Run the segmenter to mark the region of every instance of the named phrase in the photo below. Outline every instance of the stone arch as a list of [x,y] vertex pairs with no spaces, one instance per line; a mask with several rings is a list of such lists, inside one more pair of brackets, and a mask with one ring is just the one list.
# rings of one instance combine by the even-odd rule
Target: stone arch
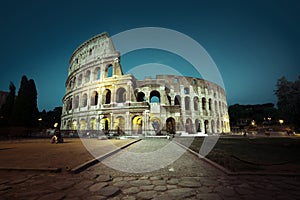
[[211,132],[214,133],[215,133],[215,124],[214,120],[211,120]]
[[181,99],[180,95],[176,95],[174,99],[174,105],[181,105]]
[[161,124],[162,126],[161,121],[160,119],[156,117],[152,117],[151,119],[150,117],[150,121],[152,126],[154,130],[156,135],[161,135]]
[[91,105],[97,105],[98,103],[98,92],[97,91],[93,91],[91,97]]
[[146,101],[145,95],[144,92],[138,92],[137,95],[137,100],[138,102],[142,102]]
[[209,98],[209,110],[213,109],[212,108],[212,100],[213,99]]
[[71,126],[72,131],[73,130],[77,130],[78,127],[77,122],[76,120],[73,120]]
[[187,118],[186,121],[185,125],[186,129],[186,133],[187,131],[189,134],[193,133],[193,124],[191,119],[189,118]]
[[105,77],[109,77],[108,78],[113,76],[113,66],[114,65],[110,64],[106,66],[105,73]]
[[79,74],[77,84],[77,86],[80,86],[82,83],[82,74]]
[[89,124],[89,129],[92,130],[96,130],[97,128],[97,124],[96,117],[95,119],[94,117],[90,119]]
[[190,98],[191,97],[187,96],[185,98],[185,110],[190,110]]
[[74,101],[74,108],[78,108],[79,106],[79,95],[76,95]]
[[218,114],[218,104],[216,100],[215,99],[214,106],[216,114]]
[[100,80],[101,76],[101,68],[100,67],[96,67],[94,71],[93,76],[94,77],[93,80]]
[[195,123],[195,131],[197,132],[201,132],[201,124],[198,118],[197,120],[196,118]]
[[104,102],[103,100],[104,104],[110,104],[111,102],[111,91],[108,89],[106,89],[103,93],[103,98]]
[[150,98],[150,103],[160,103],[160,94],[157,90],[152,90],[154,91],[151,91],[150,96],[149,100]]
[[209,130],[209,121],[207,120],[204,121],[204,126],[205,134],[207,134]]
[[184,94],[186,95],[190,93],[189,89],[190,88],[186,87],[184,89]]
[[122,116],[118,116],[117,118],[116,116],[115,125],[114,129],[118,131],[119,135],[121,131],[123,133],[125,130],[125,118]]
[[109,132],[108,131],[110,128],[110,119],[109,118],[105,116],[106,117],[103,117],[100,121],[100,128],[103,132],[104,131],[105,134]]
[[197,111],[198,111],[198,107],[200,107],[198,105],[199,99],[196,95],[193,99],[194,106],[194,110]]
[[138,115],[135,115],[132,119],[132,129],[133,133],[140,134],[142,134],[142,117]]
[[117,103],[122,103],[126,101],[126,90],[122,87],[121,87],[117,89],[116,96],[117,99],[116,100]]
[[79,122],[80,126],[80,130],[87,130],[87,124],[85,119],[81,119]]
[[85,74],[85,83],[88,83],[90,80],[91,73],[90,70],[87,70]]
[[169,117],[168,119],[167,117],[166,124],[166,129],[167,133],[171,134],[175,134],[176,132],[176,123],[174,118],[173,117]]
[[202,99],[202,109],[205,110],[206,110],[206,98],[204,96]]
[[87,95],[85,92],[82,96],[81,107],[86,107],[87,105]]

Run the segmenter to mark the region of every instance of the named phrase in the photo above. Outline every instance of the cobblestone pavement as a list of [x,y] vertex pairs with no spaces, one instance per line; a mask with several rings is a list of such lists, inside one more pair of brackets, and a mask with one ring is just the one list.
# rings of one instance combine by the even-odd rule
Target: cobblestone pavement
[[[222,199],[299,199],[300,195],[300,184],[299,177],[267,176],[228,176],[190,153],[186,152],[178,160],[163,168],[155,171],[144,173],[131,173],[115,170],[102,163],[99,163],[78,174],[72,174],[67,172],[57,173],[48,173],[34,172],[0,171],[0,199],[52,200],[66,199],[68,200],[93,199],[126,199],[128,200],[141,199],[211,199],[215,200]],[[144,140],[135,144],[126,151],[141,152],[145,152],[149,146],[150,151],[156,151],[159,147],[167,144],[167,140]],[[120,152],[109,159],[114,159],[113,157],[121,156],[122,152]]]

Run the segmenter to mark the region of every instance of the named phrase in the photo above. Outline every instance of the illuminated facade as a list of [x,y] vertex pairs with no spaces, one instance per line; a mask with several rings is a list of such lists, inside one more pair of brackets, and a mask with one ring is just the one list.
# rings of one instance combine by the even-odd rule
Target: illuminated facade
[[71,57],[68,76],[66,83],[66,93],[63,99],[63,109],[61,125],[61,129],[66,130],[99,130],[103,131],[116,130],[128,135],[137,134],[157,135],[169,133],[177,133],[183,135],[188,135],[218,133],[226,133],[230,132],[228,112],[225,92],[223,88],[211,82],[202,79],[190,77],[170,75],[157,75],[155,79],[151,79],[137,80],[132,74],[123,74],[119,59],[121,55],[115,49],[113,44],[107,33],[103,33],[90,39],[77,48]]

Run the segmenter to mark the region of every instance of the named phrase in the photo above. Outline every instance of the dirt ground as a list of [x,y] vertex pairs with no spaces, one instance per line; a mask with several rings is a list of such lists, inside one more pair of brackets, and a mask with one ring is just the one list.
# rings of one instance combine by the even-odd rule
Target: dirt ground
[[49,139],[32,139],[18,140],[0,141],[0,168],[4,169],[7,168],[17,169],[20,168],[31,168],[35,169],[50,168],[60,168],[64,170],[73,168],[88,161],[93,159],[97,156],[100,156],[128,143],[132,141],[131,139],[119,140],[112,139],[112,140],[84,139],[76,138],[64,138],[65,142],[61,144],[51,144]]

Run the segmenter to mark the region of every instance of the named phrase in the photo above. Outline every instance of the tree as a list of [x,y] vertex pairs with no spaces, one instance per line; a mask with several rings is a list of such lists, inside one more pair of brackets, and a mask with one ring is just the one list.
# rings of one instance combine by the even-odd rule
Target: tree
[[275,93],[278,99],[278,103],[277,104],[280,115],[285,121],[286,123],[291,125],[295,127],[298,131],[300,128],[300,76],[299,76],[297,81],[293,82],[288,81],[285,77],[281,77],[277,82],[277,90],[275,90]]
[[19,87],[18,95],[15,102],[12,114],[12,118],[11,119],[12,125],[19,126],[29,127],[33,127],[37,125],[38,110],[37,105],[37,93],[35,84],[33,80],[32,79],[28,80],[26,76],[24,75],[21,80],[20,89]]
[[13,108],[15,101],[15,93],[16,89],[15,85],[11,82],[10,81],[9,89],[9,93],[2,107],[1,106],[0,114],[1,118],[0,123],[1,126],[9,126],[11,116]]

